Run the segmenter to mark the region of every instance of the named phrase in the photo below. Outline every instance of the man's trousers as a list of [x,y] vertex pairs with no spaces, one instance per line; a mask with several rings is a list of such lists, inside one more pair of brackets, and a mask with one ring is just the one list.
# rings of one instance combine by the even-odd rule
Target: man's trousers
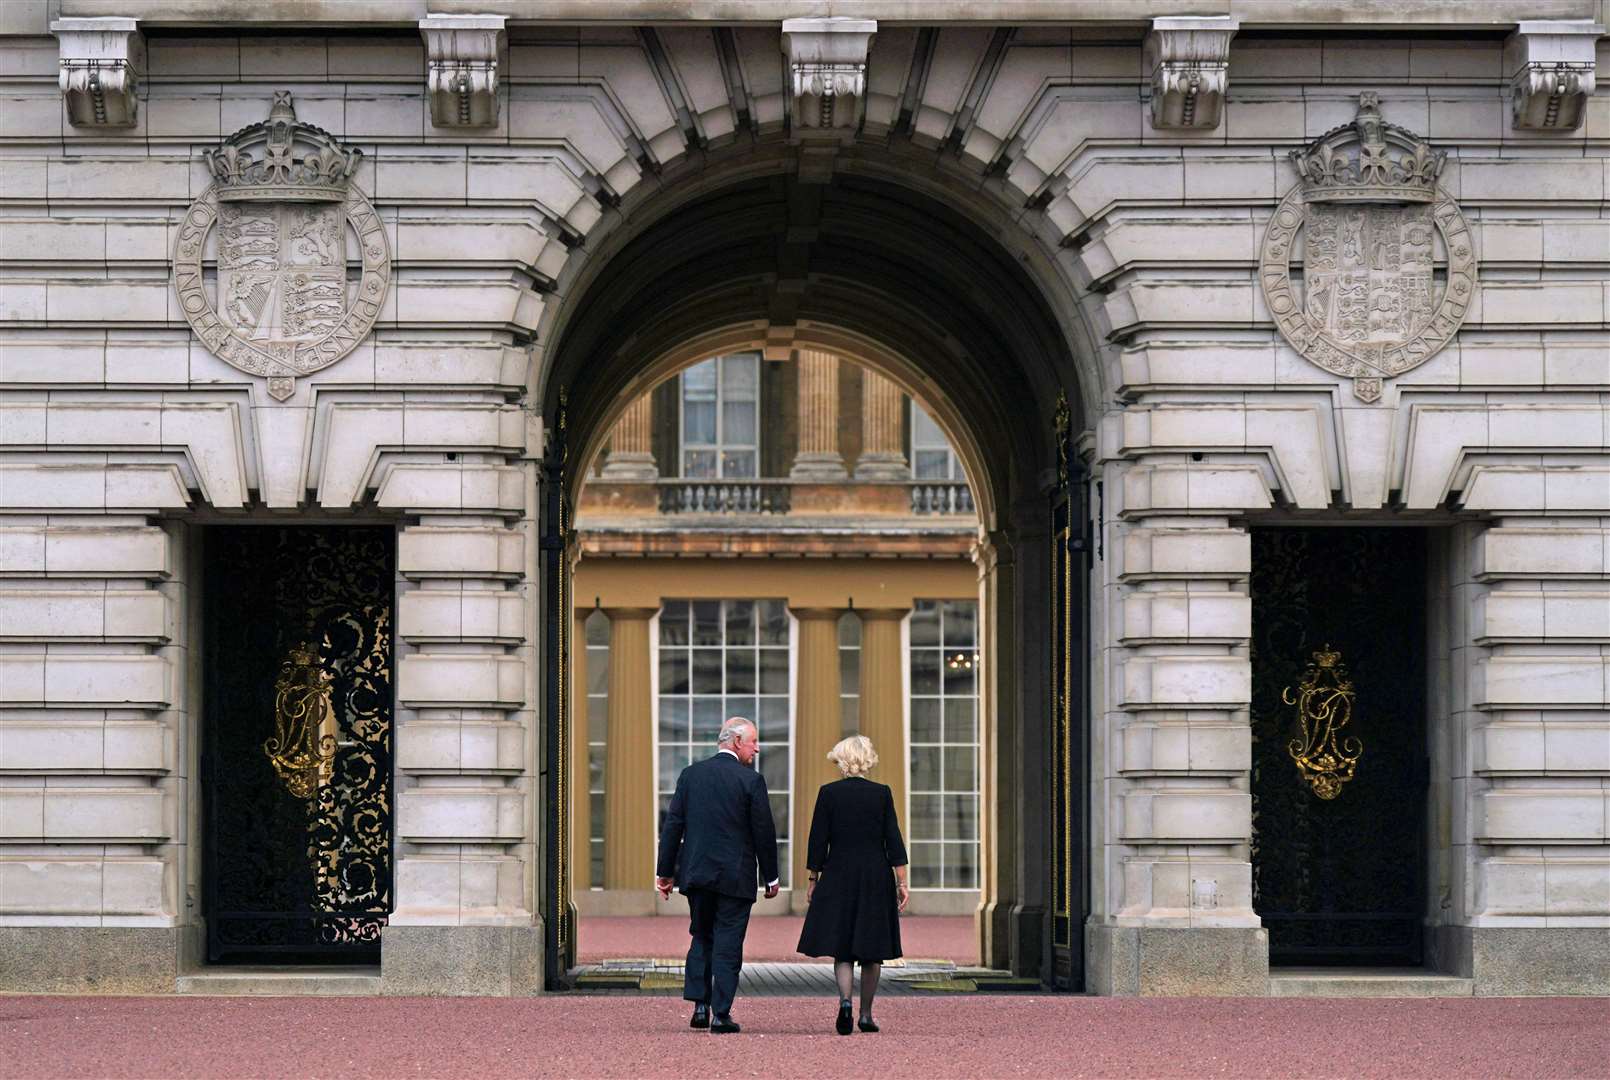
[[689,906],[691,943],[685,967],[684,998],[691,1001],[708,1003],[714,1016],[723,1017],[729,1014],[737,990],[742,964],[743,944],[754,900],[725,895],[710,890],[694,889],[685,894]]

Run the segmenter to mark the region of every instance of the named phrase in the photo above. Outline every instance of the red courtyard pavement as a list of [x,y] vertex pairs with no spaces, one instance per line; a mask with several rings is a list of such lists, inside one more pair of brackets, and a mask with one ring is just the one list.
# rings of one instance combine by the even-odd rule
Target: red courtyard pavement
[[903,1077],[1324,1078],[1602,1078],[1610,1074],[1610,999],[1476,999],[1364,1000],[1222,999],[1131,1000],[1006,996],[894,998],[877,1006],[883,1033],[840,1038],[831,1033],[832,1001],[782,998],[739,1000],[735,1013],[744,1034],[718,1038],[686,1029],[683,1003],[669,998],[552,996],[533,999],[0,997],[0,1078],[135,1077],[275,1078],[512,1077]]
[[[643,917],[583,917],[578,924],[578,955],[581,963],[612,959],[658,958],[679,959],[686,955],[689,942],[687,920],[672,916]],[[976,936],[973,917],[916,916],[901,919],[903,952],[907,958],[947,960],[963,965],[977,964]],[[803,917],[769,916],[751,918],[745,942],[745,961],[808,961],[796,951]]]

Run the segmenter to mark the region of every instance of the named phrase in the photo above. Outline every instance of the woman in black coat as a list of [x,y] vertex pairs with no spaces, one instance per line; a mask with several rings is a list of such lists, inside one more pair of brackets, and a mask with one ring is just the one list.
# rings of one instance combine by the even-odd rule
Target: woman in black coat
[[883,961],[901,957],[899,915],[908,902],[907,858],[890,787],[867,780],[863,774],[879,762],[870,739],[858,734],[837,743],[827,756],[845,773],[845,779],[824,785],[819,791],[810,830],[806,865],[809,872],[808,907],[798,948],[802,954],[834,958],[840,1005],[835,1028],[840,1035],[850,1035],[854,963],[861,963],[860,1031],[877,1032],[871,1012]]

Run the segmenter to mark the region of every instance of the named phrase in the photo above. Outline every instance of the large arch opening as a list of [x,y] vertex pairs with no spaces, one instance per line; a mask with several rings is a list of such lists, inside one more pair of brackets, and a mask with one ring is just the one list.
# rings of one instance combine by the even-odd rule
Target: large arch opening
[[547,728],[550,771],[547,825],[550,973],[573,957],[575,838],[568,833],[568,800],[578,797],[576,693],[564,677],[579,625],[570,591],[574,555],[570,525],[587,474],[630,407],[677,372],[711,357],[747,354],[778,360],[809,354],[830,355],[884,378],[922,406],[948,436],[977,506],[972,552],[978,600],[981,838],[975,934],[982,963],[1072,988],[1081,984],[1082,925],[1086,908],[1082,678],[1055,657],[1083,655],[1082,574],[1066,574],[1065,559],[1083,532],[1065,494],[1078,488],[1071,445],[1083,413],[1079,363],[1035,265],[1034,241],[1008,220],[991,218],[971,191],[940,198],[951,181],[936,174],[906,177],[887,160],[852,156],[828,184],[800,184],[787,157],[749,155],[664,188],[617,222],[568,283],[550,319],[541,391],[550,442],[544,532],[549,571]]

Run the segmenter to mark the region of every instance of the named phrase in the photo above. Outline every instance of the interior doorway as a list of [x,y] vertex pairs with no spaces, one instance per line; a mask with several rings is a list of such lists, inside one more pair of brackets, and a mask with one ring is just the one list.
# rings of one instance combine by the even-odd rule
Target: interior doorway
[[910,862],[911,899],[903,923],[906,955],[971,968],[980,962],[974,919],[981,897],[983,841],[993,809],[981,797],[983,766],[981,604],[977,564],[978,520],[968,479],[950,438],[926,407],[876,370],[822,350],[799,350],[778,360],[746,350],[699,359],[628,404],[601,452],[584,470],[572,532],[574,766],[577,783],[570,811],[572,898],[578,915],[577,960],[582,966],[646,955],[673,962],[687,949],[685,902],[658,899],[645,872],[681,769],[714,753],[716,735],[729,715],[754,720],[762,741],[755,767],[767,780],[780,857],[780,895],[757,903],[747,946],[752,961],[799,962],[795,945],[805,913],[806,837],[818,789],[840,778],[825,753],[846,735],[867,734],[881,757],[869,778],[892,788]]
[[[1055,493],[1076,490],[1077,521],[1085,525],[1081,470],[1057,468],[1086,426],[1072,337],[1048,299],[1058,271],[985,199],[883,149],[841,155],[832,174],[803,183],[787,148],[769,147],[701,161],[698,184],[674,184],[624,214],[562,291],[545,328],[543,540],[549,675],[544,709],[549,779],[547,867],[544,903],[552,978],[574,962],[578,836],[571,835],[569,812],[585,770],[576,756],[582,716],[569,657],[589,631],[576,620],[594,598],[571,591],[585,472],[632,419],[627,412],[678,373],[714,358],[757,354],[762,365],[821,353],[875,372],[924,407],[951,445],[973,505],[971,590],[977,595],[979,775],[978,901],[972,918],[980,957],[991,966],[1066,988],[1082,988],[1083,930],[1089,903],[1085,861],[1083,737],[1064,739],[1063,772],[1053,772],[1051,732],[1060,691],[1070,732],[1089,723],[1084,661],[1067,666],[1072,692],[1052,687],[1051,515]],[[674,484],[664,497],[697,507],[712,487],[741,504],[804,521],[799,490],[718,474],[709,485]],[[961,599],[917,591],[876,607],[855,587],[863,651],[909,640],[915,601]],[[741,468],[768,448],[727,437],[725,370],[716,370],[717,439],[680,447]],[[789,479],[806,482],[837,466],[816,446],[798,446]],[[647,641],[665,599],[695,599],[661,591],[647,597],[631,636]],[[1069,597],[1083,652],[1087,566],[1081,557]],[[1053,837],[1052,789],[1059,776],[1073,785],[1063,805],[1071,828]],[[1052,935],[1053,889],[1064,885],[1060,935]],[[718,598],[765,601],[782,595],[746,584],[746,595]],[[965,652],[946,638],[942,613],[935,653]],[[951,476],[931,494],[942,503],[959,483]],[[937,757],[942,772],[947,748],[942,723]],[[817,618],[817,634],[831,639],[830,622]],[[930,447],[908,438],[911,459]],[[733,383],[732,404],[744,403],[744,388]],[[1073,420],[1057,426],[1059,402]],[[848,610],[848,595],[824,607]]]
[[392,643],[395,532],[391,527],[262,525],[204,528],[202,793],[204,806],[203,880],[208,960],[213,963],[376,965],[380,955],[380,931],[392,907],[393,724]]
[[1267,931],[1272,965],[1416,966],[1422,963],[1426,864],[1427,739],[1426,531],[1418,528],[1253,528],[1252,574],[1253,898]]

